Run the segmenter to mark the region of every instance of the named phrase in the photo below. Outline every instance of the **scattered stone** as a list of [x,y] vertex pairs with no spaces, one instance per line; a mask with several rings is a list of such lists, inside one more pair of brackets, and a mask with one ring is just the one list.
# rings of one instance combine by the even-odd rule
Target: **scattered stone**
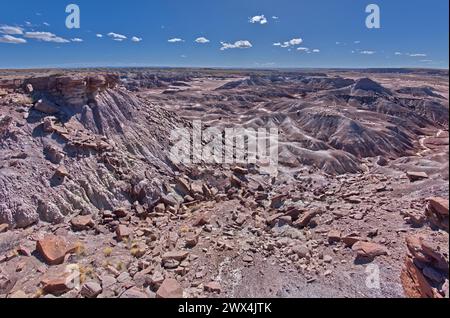
[[165,206],[164,203],[162,203],[158,204],[155,208],[155,212],[158,213],[164,213],[166,209],[165,210]]
[[449,216],[449,200],[447,199],[442,198],[438,197],[432,197],[434,198],[430,198],[427,200],[431,208],[438,213],[444,216]]
[[44,259],[49,265],[57,265],[63,263],[66,255],[75,252],[75,246],[67,242],[63,237],[59,237],[54,235],[47,235],[44,239],[37,241],[36,249]]
[[323,260],[325,263],[331,263],[333,260],[333,258],[329,255],[324,255]]
[[342,240],[347,247],[353,247],[354,244],[361,241],[365,241],[366,240],[362,237],[355,235],[350,235],[342,238]]
[[182,251],[173,251],[165,253],[162,257],[163,262],[164,261],[171,260],[175,260],[179,262],[180,262],[187,258],[189,254],[188,252]]
[[359,257],[368,258],[368,259],[372,259],[378,256],[387,255],[388,251],[386,247],[382,245],[374,243],[358,241],[353,245],[352,250],[356,252]]
[[277,209],[281,208],[288,197],[288,195],[282,194],[283,195],[278,195],[272,198],[270,207],[273,209]]
[[337,230],[332,230],[328,232],[328,242],[332,244],[333,243],[339,242],[341,239],[341,232]]
[[95,298],[103,292],[102,288],[99,283],[93,282],[88,282],[84,284],[81,289],[81,295],[86,298]]
[[308,226],[314,217],[318,215],[319,214],[319,210],[312,210],[314,211],[309,211],[300,216],[298,220],[294,222],[294,226],[298,227],[299,228],[304,228]]
[[198,244],[199,240],[199,236],[195,234],[191,233],[187,235],[185,239],[185,246],[188,248],[193,248]]
[[204,285],[204,290],[208,292],[221,294],[221,285],[217,282],[211,282],[209,283]]
[[65,274],[55,278],[44,279],[40,282],[42,283],[42,288],[45,293],[51,294],[57,296],[61,295],[69,291],[73,288],[73,284],[70,280],[68,276]]
[[266,219],[266,224],[272,227],[275,226],[279,218],[283,216],[285,214],[281,213],[277,213],[277,214],[272,215]]
[[153,286],[154,290],[157,290],[161,285],[164,281],[164,276],[161,272],[157,271],[156,272],[155,271],[150,279],[151,285]]
[[165,279],[159,288],[156,293],[156,298],[170,299],[171,298],[183,298],[183,290],[180,284],[174,279]]
[[85,216],[80,216],[74,217],[71,221],[71,223],[73,230],[78,231],[83,231],[93,227],[94,226],[94,222],[91,216],[87,215]]
[[197,217],[193,223],[194,228],[195,227],[200,227],[209,224],[209,219],[206,214],[202,214]]
[[60,165],[55,171],[55,176],[59,178],[63,179],[69,176],[70,175],[66,168],[64,166]]
[[449,200],[442,198],[435,197],[428,199],[428,202],[425,213],[426,216],[431,225],[438,228],[448,232],[449,230]]
[[294,246],[292,249],[292,250],[299,258],[303,258],[308,259],[310,258],[310,252],[309,248],[304,245],[299,245],[301,246]]
[[147,294],[135,286],[125,291],[120,297],[121,298],[136,299],[140,299],[149,298]]
[[123,241],[125,239],[129,239],[133,232],[132,229],[131,229],[124,225],[121,224],[117,226],[116,232],[117,238],[119,241]]
[[126,208],[122,207],[123,208],[119,208],[113,211],[113,214],[118,218],[124,218],[128,216],[128,210]]
[[429,177],[425,172],[416,172],[410,171],[406,173],[407,175],[407,176],[411,182],[414,182],[426,179],[430,178]]

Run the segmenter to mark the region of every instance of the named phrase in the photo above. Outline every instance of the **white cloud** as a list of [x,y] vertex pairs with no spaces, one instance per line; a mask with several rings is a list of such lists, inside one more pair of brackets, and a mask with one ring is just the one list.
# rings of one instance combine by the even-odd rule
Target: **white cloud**
[[300,38],[295,38],[288,41],[286,41],[282,43],[281,42],[273,43],[274,46],[282,47],[283,48],[287,48],[292,46],[296,46],[302,44],[303,42],[304,41]]
[[320,53],[320,49],[313,49],[312,52],[315,53]]
[[107,34],[109,35],[108,36],[112,38],[113,40],[121,42],[122,41],[126,40],[128,38],[124,35],[112,32],[111,32]]
[[354,41],[354,44],[360,44],[362,42],[360,41]]
[[96,34],[96,37],[99,38],[103,38],[103,35],[101,34]]
[[4,35],[0,37],[0,43],[20,44],[23,44],[28,42],[25,39],[19,38],[9,35]]
[[263,25],[268,23],[268,22],[267,18],[263,15],[258,15],[260,16],[255,16],[249,19],[249,22],[253,24],[255,24],[255,23]]
[[51,25],[49,23],[45,22],[44,21],[43,25],[48,27]]
[[11,35],[22,35],[23,33],[23,29],[19,27],[10,26],[6,25],[2,26],[0,26],[0,33]]
[[277,20],[279,20],[279,17],[277,16],[272,16],[272,19]]
[[70,40],[73,42],[80,42],[78,43],[83,42],[83,39],[79,38],[78,38],[74,38]]
[[137,42],[135,43],[140,42],[144,39],[135,36],[134,35],[131,39],[132,42]]
[[48,32],[26,32],[24,37],[28,38],[46,42],[63,43],[69,43],[70,41],[61,37],[59,37],[52,33]]
[[184,40],[179,38],[172,38],[167,41],[170,43],[175,43],[184,42]]
[[303,47],[298,47],[297,50],[300,51],[305,52],[309,52],[309,48]]
[[375,51],[365,50],[361,51],[358,53],[368,55],[372,55],[376,53]]
[[303,41],[301,38],[295,38],[297,39],[293,39],[289,41],[289,44],[292,46],[299,45],[304,42]]
[[195,42],[201,44],[205,44],[210,42],[210,40],[204,37],[200,37],[196,39]]
[[428,54],[420,53],[407,53],[408,56],[413,57],[426,57],[427,55]]
[[403,53],[399,52],[395,52],[394,54],[398,56],[403,55]]
[[221,42],[222,46],[220,50],[235,49],[246,49],[254,47],[250,44],[252,43],[246,40],[241,40],[239,41],[234,42],[236,43],[231,43]]

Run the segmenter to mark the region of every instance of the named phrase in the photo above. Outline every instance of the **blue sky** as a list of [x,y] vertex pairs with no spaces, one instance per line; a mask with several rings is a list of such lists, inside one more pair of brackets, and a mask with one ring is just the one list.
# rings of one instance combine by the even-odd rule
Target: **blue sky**
[[[449,43],[448,38],[448,0],[274,0],[130,0],[124,1],[88,0],[59,1],[51,0],[30,1],[14,0],[1,0],[0,21],[0,68],[118,66],[231,67],[267,68],[286,67],[417,67],[448,68]],[[381,29],[368,29],[365,25],[366,14],[365,9],[369,3],[376,3],[381,8]],[[79,5],[81,12],[81,29],[66,29],[65,22],[67,15],[64,8],[71,3]],[[119,42],[121,36],[127,37]]]

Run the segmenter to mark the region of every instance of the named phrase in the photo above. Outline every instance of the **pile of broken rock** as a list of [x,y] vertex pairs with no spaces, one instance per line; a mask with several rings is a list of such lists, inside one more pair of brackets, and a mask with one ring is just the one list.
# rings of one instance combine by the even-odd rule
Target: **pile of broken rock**
[[435,197],[429,199],[425,215],[432,228],[443,230],[448,232],[439,231],[432,233],[412,235],[407,237],[406,241],[408,249],[408,254],[405,260],[405,264],[401,274],[401,280],[406,296],[412,298],[449,298],[449,269],[448,236],[449,204],[448,200],[441,198]]

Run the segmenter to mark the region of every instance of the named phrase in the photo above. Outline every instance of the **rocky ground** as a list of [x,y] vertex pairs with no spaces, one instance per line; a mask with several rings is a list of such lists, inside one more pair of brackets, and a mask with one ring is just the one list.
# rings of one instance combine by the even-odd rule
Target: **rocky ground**
[[[118,70],[0,71],[0,297],[168,298],[173,297],[448,297],[448,141],[448,72],[414,70],[322,71],[250,71],[122,69]],[[175,128],[190,128],[198,118],[207,126],[219,127],[279,128],[279,166],[276,175],[261,174],[258,165],[180,165],[169,159],[170,135]]]

